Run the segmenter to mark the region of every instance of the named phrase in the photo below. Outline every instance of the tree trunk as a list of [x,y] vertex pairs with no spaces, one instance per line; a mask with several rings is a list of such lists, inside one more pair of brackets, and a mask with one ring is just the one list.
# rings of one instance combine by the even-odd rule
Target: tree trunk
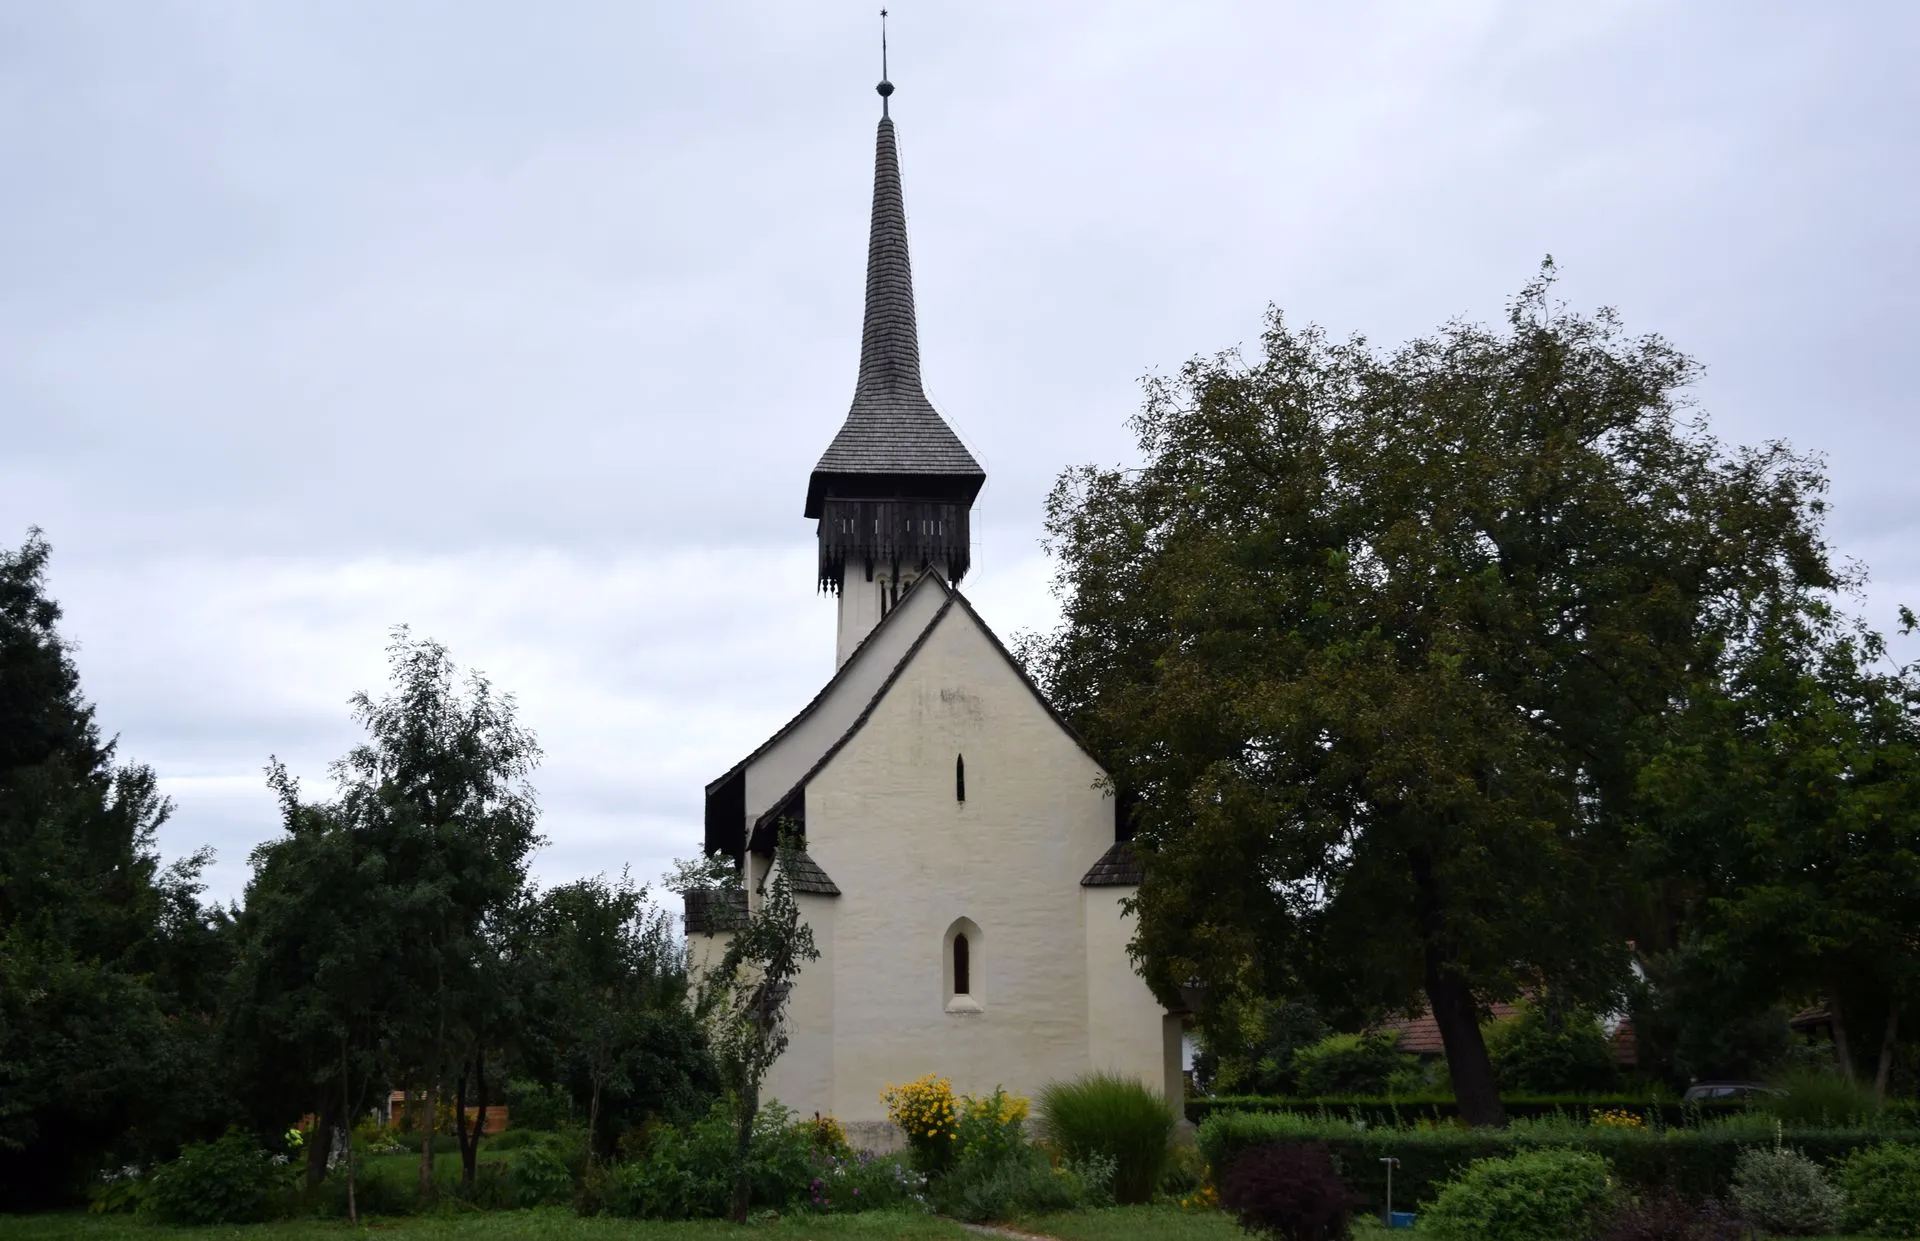
[[434,1135],[437,1124],[437,1111],[440,1089],[437,1071],[431,1076],[424,1098],[424,1121],[422,1129],[418,1192],[421,1199],[431,1199],[435,1193],[434,1170]]
[[473,1164],[470,1158],[469,1145],[469,1127],[466,1117],[466,1089],[468,1069],[463,1061],[456,1083],[454,1110],[454,1125],[457,1148],[461,1161],[461,1183],[464,1190],[471,1191],[473,1187]]
[[597,1121],[601,1092],[601,1077],[596,1073],[593,1078],[590,1104],[588,1134],[589,1139],[588,1154],[590,1164],[597,1161],[597,1144],[598,1136]]
[[486,1122],[487,1110],[484,1068],[484,1048],[477,1045],[473,1063],[476,1108],[477,1116],[471,1124],[466,1117],[466,1085],[468,1077],[467,1067],[463,1065],[456,1087],[456,1131],[462,1163],[462,1186],[470,1191],[475,1184],[477,1171],[477,1153]]
[[[356,1170],[352,1140],[353,1103],[348,1051],[349,1047],[347,1038],[343,1034],[341,1051],[342,1063],[342,1113],[345,1128],[347,1173],[347,1214],[350,1225],[358,1226]],[[327,1132],[328,1145],[332,1140],[332,1132],[330,1128]]]
[[1827,1004],[1830,1023],[1831,1036],[1840,1070],[1845,1079],[1850,1082],[1857,1080],[1850,1050],[1847,1026],[1839,998],[1839,990],[1836,986],[1830,988]]
[[327,1161],[333,1132],[337,1119],[329,1102],[322,1101],[316,1112],[314,1129],[308,1140],[304,1153],[305,1159],[305,1186],[310,1191],[317,1189],[327,1172]]
[[736,1160],[730,1217],[734,1223],[746,1223],[749,1214],[751,1193],[749,1159],[752,1133],[757,1112],[757,1085],[749,1085],[743,1091],[740,1101],[740,1112],[737,1119]]
[[1409,857],[1417,892],[1417,908],[1423,942],[1424,988],[1441,1037],[1460,1116],[1472,1126],[1503,1126],[1505,1118],[1479,1022],[1478,1006],[1468,986],[1455,967],[1457,955],[1446,926],[1444,908],[1430,857],[1422,850],[1414,850]]
[[1888,1012],[1882,1038],[1874,1084],[1876,1102],[1884,1104],[1890,1084],[1900,1020],[1900,1011],[1898,1002],[1890,998]]

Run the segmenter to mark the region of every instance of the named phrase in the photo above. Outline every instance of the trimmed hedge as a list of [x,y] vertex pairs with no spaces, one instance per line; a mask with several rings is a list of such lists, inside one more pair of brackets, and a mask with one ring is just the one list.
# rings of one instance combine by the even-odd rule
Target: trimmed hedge
[[[1372,1125],[1406,1125],[1424,1122],[1447,1122],[1458,1118],[1458,1104],[1451,1096],[1437,1094],[1398,1097],[1360,1096],[1301,1097],[1240,1095],[1188,1097],[1183,1104],[1188,1121],[1198,1126],[1216,1112],[1287,1112],[1307,1116],[1359,1121]],[[1707,1100],[1685,1103],[1670,1099],[1655,1100],[1643,1095],[1551,1095],[1503,1094],[1502,1103],[1510,1119],[1565,1117],[1583,1121],[1593,1112],[1623,1110],[1646,1116],[1650,1122],[1669,1127],[1680,1127],[1759,1110],[1741,1099]],[[1880,1122],[1895,1129],[1920,1129],[1920,1100],[1904,1099],[1888,1102],[1881,1111]]]
[[[1242,1151],[1268,1143],[1296,1141],[1322,1142],[1334,1157],[1346,1181],[1372,1212],[1384,1207],[1386,1176],[1381,1159],[1391,1157],[1400,1161],[1394,1172],[1394,1206],[1403,1210],[1432,1197],[1439,1187],[1476,1159],[1502,1157],[1526,1150],[1556,1147],[1590,1151],[1607,1157],[1623,1184],[1644,1192],[1670,1188],[1690,1198],[1725,1194],[1732,1182],[1735,1162],[1741,1149],[1772,1144],[1776,1135],[1770,1121],[1727,1121],[1696,1128],[1640,1130],[1578,1124],[1567,1121],[1518,1122],[1505,1129],[1469,1129],[1453,1126],[1402,1127],[1360,1124],[1281,1113],[1216,1112],[1201,1125],[1197,1139],[1217,1178],[1225,1175]],[[1783,1139],[1823,1164],[1834,1165],[1856,1150],[1889,1142],[1920,1143],[1920,1131],[1880,1130],[1786,1129]]]

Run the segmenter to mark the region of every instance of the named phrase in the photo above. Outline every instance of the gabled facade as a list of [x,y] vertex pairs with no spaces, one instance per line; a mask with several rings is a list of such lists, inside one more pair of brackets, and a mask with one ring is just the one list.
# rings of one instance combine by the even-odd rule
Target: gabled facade
[[[1180,1021],[1165,1011],[1131,967],[1123,902],[1140,881],[1105,773],[953,583],[969,569],[970,510],[985,474],[922,393],[894,125],[884,114],[880,123],[860,374],[850,414],[810,477],[804,514],[817,521],[821,586],[838,601],[837,671],[813,701],[774,736],[706,788],[705,848],[740,864],[749,908],[756,908],[783,822],[805,842],[793,879],[798,901],[822,954],[798,979],[789,1003],[790,1048],[769,1074],[765,1093],[800,1112],[832,1114],[870,1143],[885,1142],[883,1087],[933,1071],[951,1077],[960,1092],[1033,1091],[1094,1068],[1125,1072],[1179,1099]],[[688,948],[696,971],[724,949],[733,912],[694,898],[687,909]]]

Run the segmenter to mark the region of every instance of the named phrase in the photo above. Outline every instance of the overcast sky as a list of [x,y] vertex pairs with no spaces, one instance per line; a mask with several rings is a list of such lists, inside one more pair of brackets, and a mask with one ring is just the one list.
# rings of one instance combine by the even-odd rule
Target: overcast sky
[[[277,753],[321,793],[326,762],[355,742],[347,695],[383,686],[387,627],[407,621],[516,694],[543,743],[544,881],[631,866],[647,879],[699,845],[701,789],[805,702],[833,668],[833,605],[813,592],[813,531],[800,514],[808,472],[845,413],[855,377],[877,98],[877,6],[867,3],[104,2],[0,1],[0,540],[45,527],[85,687],[128,758],[155,765],[177,806],[163,850],[215,845],[214,894],[238,895],[250,847],[278,830],[260,768]],[[1576,306],[1616,305],[1632,329],[1664,332],[1708,366],[1696,396],[1730,442],[1782,437],[1828,457],[1837,549],[1871,566],[1873,619],[1920,595],[1913,374],[1920,315],[1920,5],[1858,2],[1098,3],[896,0],[891,58],[928,392],[987,468],[968,592],[1003,635],[1050,621],[1039,521],[1048,483],[1068,463],[1126,461],[1139,376],[1257,337],[1265,306],[1389,344],[1461,315],[1492,320],[1549,251]]]

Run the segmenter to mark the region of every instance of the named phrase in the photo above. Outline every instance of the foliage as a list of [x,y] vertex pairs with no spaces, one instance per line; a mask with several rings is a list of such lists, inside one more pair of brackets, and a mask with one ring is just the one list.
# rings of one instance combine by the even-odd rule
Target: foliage
[[929,1073],[908,1083],[886,1087],[882,1094],[889,1118],[905,1135],[916,1166],[923,1174],[934,1175],[951,1167],[956,1154],[958,1112],[950,1079]]
[[1609,1041],[1594,1016],[1582,1011],[1561,1012],[1541,1003],[1523,1003],[1514,1016],[1490,1025],[1484,1035],[1495,1076],[1502,1090],[1538,1093],[1602,1093],[1618,1086],[1619,1076]]
[[149,767],[121,763],[84,698],[69,644],[59,632],[61,609],[45,589],[50,547],[36,529],[16,552],[0,548],[0,1210],[76,1202],[98,1169],[166,1156],[185,1138],[217,1135],[225,1122],[227,1097],[207,1032],[226,951],[225,918],[200,904],[203,851],[162,867],[155,838],[171,809]]
[[[714,1218],[730,1214],[739,1164],[735,1113],[722,1101],[707,1116],[687,1127],[666,1126],[656,1131],[645,1157],[624,1161],[612,1170],[600,1192],[602,1207],[609,1214],[646,1219]],[[746,1160],[752,1207],[782,1210],[808,1198],[815,1175],[814,1150],[807,1127],[796,1123],[790,1111],[772,1101],[755,1111]]]
[[1343,1182],[1325,1146],[1314,1142],[1264,1146],[1247,1151],[1228,1168],[1219,1193],[1222,1205],[1234,1214],[1246,1231],[1280,1241],[1342,1241],[1349,1236],[1355,1197]]
[[[1622,1185],[1633,1193],[1650,1193],[1670,1187],[1693,1199],[1729,1194],[1737,1161],[1743,1150],[1775,1140],[1773,1121],[1757,1114],[1736,1116],[1685,1129],[1658,1127],[1631,1129],[1593,1126],[1576,1118],[1517,1120],[1498,1131],[1471,1129],[1452,1123],[1401,1125],[1355,1122],[1288,1113],[1215,1113],[1199,1126],[1198,1143],[1212,1168],[1227,1168],[1248,1149],[1271,1143],[1312,1141],[1325,1143],[1369,1213],[1384,1207],[1384,1171],[1379,1161],[1390,1156],[1401,1161],[1394,1173],[1394,1198],[1400,1204],[1429,1197],[1473,1161],[1552,1147],[1585,1150],[1605,1157]],[[1853,1152],[1889,1141],[1920,1141],[1917,1131],[1798,1129],[1785,1131],[1785,1140],[1825,1163],[1837,1163]]]
[[1399,1032],[1383,1030],[1357,1034],[1331,1034],[1318,1042],[1295,1051],[1292,1068],[1301,1093],[1312,1095],[1386,1094],[1395,1077],[1414,1063],[1414,1057],[1398,1050]]
[[808,1189],[807,1206],[820,1213],[841,1213],[910,1208],[927,1209],[927,1178],[892,1156],[877,1156],[869,1152],[853,1152],[843,1147],[826,1147],[816,1143],[811,1154],[813,1173]]
[[1846,1197],[1845,1224],[1849,1231],[1869,1236],[1911,1238],[1920,1237],[1920,1146],[1889,1144],[1854,1152],[1841,1166],[1841,1187]]
[[[556,1129],[571,1120],[572,1102],[566,1092],[554,1083],[517,1079],[507,1082],[503,1092],[503,1100],[508,1108],[514,1131],[548,1131]],[[494,1143],[497,1149],[500,1141],[497,1137]]]
[[1839,1127],[1867,1123],[1882,1110],[1871,1086],[1848,1079],[1836,1072],[1807,1069],[1777,1075],[1768,1083],[1780,1093],[1761,1097],[1755,1101],[1758,1108],[1786,1125]]
[[1642,1113],[1622,1108],[1598,1109],[1590,1113],[1588,1119],[1588,1124],[1605,1128],[1628,1129],[1639,1130],[1647,1127],[1646,1117]]
[[1816,1162],[1791,1147],[1776,1143],[1770,1147],[1756,1147],[1742,1151],[1733,1171],[1733,1200],[1744,1216],[1768,1231],[1791,1237],[1809,1236],[1838,1229],[1846,1198]]
[[963,1096],[960,1102],[958,1119],[954,1132],[961,1161],[996,1163],[1012,1158],[1026,1146],[1024,1123],[1028,1114],[1029,1102],[1025,1097],[1011,1094],[997,1086],[991,1094],[984,1096]]
[[1756,987],[1745,962],[1727,958],[1696,931],[1688,930],[1671,950],[1641,956],[1644,981],[1633,989],[1631,1004],[1639,1070],[1656,1074],[1677,1089],[1697,1080],[1760,1080],[1777,1069],[1790,1050],[1789,1007],[1764,987]]
[[802,1122],[809,1129],[809,1139],[815,1148],[831,1153],[843,1153],[850,1149],[849,1141],[844,1127],[831,1115],[822,1116],[816,1112],[811,1121]]
[[1137,1079],[1113,1073],[1091,1072],[1069,1081],[1051,1083],[1042,1090],[1039,1103],[1039,1132],[1044,1140],[1066,1158],[1081,1161],[1098,1154],[1114,1161],[1116,1168],[1112,1189],[1115,1200],[1123,1205],[1150,1202],[1168,1165],[1175,1117],[1165,1100]]
[[524,1147],[509,1154],[506,1159],[506,1175],[512,1190],[513,1204],[520,1207],[564,1204],[570,1200],[574,1187],[574,1180],[560,1152],[549,1142]]
[[1550,266],[1516,298],[1501,329],[1457,322],[1388,353],[1269,317],[1259,357],[1196,358],[1175,379],[1153,380],[1135,422],[1142,467],[1068,471],[1050,498],[1047,525],[1064,615],[1059,631],[1025,649],[1030,668],[1139,805],[1133,818],[1145,865],[1135,949],[1162,997],[1195,983],[1212,994],[1313,994],[1336,1022],[1428,1003],[1440,1023],[1461,1112],[1476,1124],[1499,1121],[1499,1103],[1476,1023],[1480,1004],[1543,986],[1598,1011],[1615,1002],[1628,976],[1622,894],[1632,881],[1631,835],[1641,820],[1637,774],[1647,735],[1769,598],[1835,583],[1820,535],[1819,469],[1780,446],[1729,454],[1679,411],[1697,365],[1657,337],[1630,338],[1611,312],[1587,318],[1552,304]]
[[724,955],[704,976],[696,1005],[706,1028],[735,1121],[735,1166],[731,1218],[744,1223],[752,1200],[750,1138],[756,1126],[761,1084],[767,1071],[786,1049],[789,1039],[785,1018],[792,987],[802,967],[820,956],[811,929],[801,920],[791,881],[798,845],[791,833],[783,829],[772,865],[762,886],[760,904],[735,931]]
[[1694,1201],[1669,1189],[1655,1192],[1623,1203],[1602,1223],[1599,1241],[1747,1241],[1752,1232],[1744,1220],[1715,1197]]
[[1244,1092],[1258,1094],[1297,1094],[1301,1092],[1294,1066],[1294,1054],[1333,1033],[1310,998],[1267,999],[1229,994],[1207,1009],[1193,1072],[1202,1090],[1209,1092]]
[[156,1170],[139,1209],[157,1222],[188,1225],[248,1223],[264,1219],[277,1176],[269,1157],[252,1135],[236,1127],[214,1142],[189,1144],[176,1159]]
[[1613,1207],[1615,1188],[1606,1160],[1592,1153],[1559,1149],[1543,1149],[1472,1163],[1459,1177],[1443,1186],[1433,1201],[1420,1210],[1420,1229],[1446,1241],[1561,1241],[1594,1235],[1597,1221]]
[[963,1155],[950,1171],[932,1181],[932,1198],[942,1212],[972,1223],[1005,1220],[1021,1215],[1068,1209],[1085,1204],[1086,1188],[1071,1169],[1053,1167],[1045,1155],[1036,1148],[1024,1144],[999,1153],[997,1157]]

